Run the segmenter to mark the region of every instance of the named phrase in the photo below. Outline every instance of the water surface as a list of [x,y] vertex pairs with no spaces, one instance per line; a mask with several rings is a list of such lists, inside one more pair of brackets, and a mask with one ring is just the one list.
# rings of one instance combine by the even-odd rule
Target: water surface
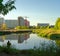
[[10,41],[11,43],[11,47],[13,47],[17,49],[27,49],[40,48],[48,48],[50,46],[55,46],[56,45],[56,41],[54,40],[49,39],[37,36],[37,34],[30,33],[32,34],[28,33],[21,33],[19,34],[13,34],[0,36],[0,45],[2,46],[6,46],[7,42]]

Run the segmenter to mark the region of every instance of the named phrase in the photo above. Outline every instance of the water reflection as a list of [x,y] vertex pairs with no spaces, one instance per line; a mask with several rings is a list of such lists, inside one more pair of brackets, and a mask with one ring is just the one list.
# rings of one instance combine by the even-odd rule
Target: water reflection
[[0,36],[0,42],[4,42],[5,38],[5,36]]
[[55,40],[56,43],[59,47],[60,45],[60,38],[58,37],[53,37],[55,38],[51,38],[49,39]]
[[4,42],[6,40],[10,40],[8,41],[15,40],[19,40],[16,42],[21,43],[25,41],[23,40],[27,40],[29,37],[29,33],[24,33],[26,34],[14,34],[8,35],[0,36],[0,42]]
[[8,35],[0,36],[0,45],[7,45],[5,44],[9,41],[8,40],[11,42],[12,46],[13,47],[19,49],[27,49],[40,48],[48,48],[50,46],[55,46],[56,43],[55,40],[52,40],[44,38],[37,36],[37,34],[23,33],[25,34],[22,33],[20,34],[12,34]]
[[18,43],[22,43],[25,39],[25,41],[29,38],[29,34],[27,33],[23,34],[19,34],[18,37]]

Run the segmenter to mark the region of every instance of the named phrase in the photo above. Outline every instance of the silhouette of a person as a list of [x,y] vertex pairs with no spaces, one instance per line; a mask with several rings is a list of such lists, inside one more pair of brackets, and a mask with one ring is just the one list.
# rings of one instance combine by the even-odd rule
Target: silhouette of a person
[[7,47],[10,48],[11,44],[9,40],[7,43]]

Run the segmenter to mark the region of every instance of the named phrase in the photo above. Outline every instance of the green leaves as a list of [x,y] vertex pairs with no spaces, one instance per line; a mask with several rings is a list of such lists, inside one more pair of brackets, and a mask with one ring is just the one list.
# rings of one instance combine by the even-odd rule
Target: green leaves
[[56,29],[60,29],[60,19],[59,17],[56,21],[55,26]]
[[2,1],[4,0],[0,0],[0,3],[4,2]]
[[5,14],[10,13],[8,12],[12,10],[17,8],[14,6],[15,0],[8,0],[4,5],[2,2],[3,0],[0,1],[1,2],[0,5],[0,14],[7,15]]

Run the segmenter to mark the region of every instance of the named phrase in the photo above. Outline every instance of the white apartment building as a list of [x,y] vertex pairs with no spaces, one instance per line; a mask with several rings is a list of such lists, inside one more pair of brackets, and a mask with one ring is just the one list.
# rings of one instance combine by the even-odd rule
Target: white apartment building
[[16,28],[14,27],[18,26],[18,20],[5,20],[5,24],[6,24],[8,28]]

